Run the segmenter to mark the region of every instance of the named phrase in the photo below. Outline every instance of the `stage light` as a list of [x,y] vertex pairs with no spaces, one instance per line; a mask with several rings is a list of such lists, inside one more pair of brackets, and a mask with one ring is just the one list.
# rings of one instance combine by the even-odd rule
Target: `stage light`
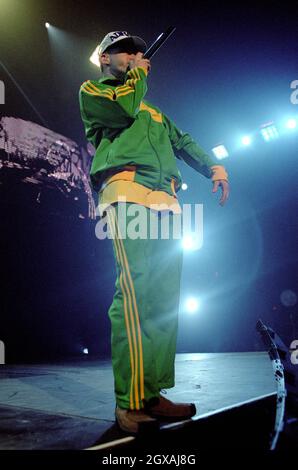
[[189,233],[191,234],[184,235],[182,241],[182,246],[184,250],[197,250],[201,248],[201,243],[197,235],[195,234]]
[[212,151],[217,158],[218,159],[220,160],[224,158],[228,157],[228,153],[227,150],[223,144],[222,144],[215,146],[212,150]]
[[88,354],[89,350],[88,352],[88,348],[84,348],[83,351],[84,354]]
[[185,305],[186,309],[186,311],[190,313],[194,313],[198,311],[200,304],[199,306],[199,301],[197,298],[191,297],[189,298],[188,298]]
[[293,291],[291,289],[287,289],[287,290],[282,291],[280,295],[280,299],[282,304],[287,307],[292,307],[296,305],[297,303],[297,294]]
[[243,136],[241,140],[242,144],[246,146],[250,145],[251,143],[251,138],[248,136]]
[[296,119],[292,118],[290,120],[289,118],[286,124],[286,127],[289,129],[295,129],[297,125],[297,123]]
[[99,45],[98,45],[89,58],[90,62],[99,67],[101,66],[99,58]]
[[47,28],[51,27],[50,26],[50,25],[47,21],[45,24],[46,29]]
[[274,122],[272,122],[262,125],[261,128],[261,133],[265,141],[269,141],[275,139],[279,137],[279,133],[278,133],[277,129],[273,123]]
[[188,187],[189,186],[185,183],[183,183],[181,187],[182,190],[186,190]]

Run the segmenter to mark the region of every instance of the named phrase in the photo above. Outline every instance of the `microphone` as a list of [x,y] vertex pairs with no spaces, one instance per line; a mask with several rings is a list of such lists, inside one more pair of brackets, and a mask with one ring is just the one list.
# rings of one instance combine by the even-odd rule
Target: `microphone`
[[165,42],[176,29],[176,27],[169,27],[166,31],[160,34],[157,38],[146,51],[143,56],[143,58],[150,59],[158,50]]

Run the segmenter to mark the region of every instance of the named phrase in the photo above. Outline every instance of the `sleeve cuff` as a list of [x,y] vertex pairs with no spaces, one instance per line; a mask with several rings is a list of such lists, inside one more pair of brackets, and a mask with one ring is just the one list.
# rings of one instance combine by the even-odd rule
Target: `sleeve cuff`
[[147,77],[148,73],[148,72],[146,68],[141,66],[137,66],[139,67],[135,67],[127,72],[127,77],[131,78],[136,79],[144,78],[144,76]]
[[224,180],[228,181],[228,174],[225,169],[222,165],[214,165],[209,168],[212,170],[212,174],[211,179],[213,181],[220,180]]

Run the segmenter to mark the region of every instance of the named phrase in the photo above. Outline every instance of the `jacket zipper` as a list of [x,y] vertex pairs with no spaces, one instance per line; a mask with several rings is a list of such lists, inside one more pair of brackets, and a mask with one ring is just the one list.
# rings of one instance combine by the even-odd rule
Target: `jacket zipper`
[[148,139],[157,157],[159,163],[160,169],[160,176],[158,186],[154,189],[160,189],[161,180],[162,172],[162,168],[161,161],[150,139],[149,132],[149,127],[151,125],[151,115],[150,117],[149,126],[148,126],[147,131]]

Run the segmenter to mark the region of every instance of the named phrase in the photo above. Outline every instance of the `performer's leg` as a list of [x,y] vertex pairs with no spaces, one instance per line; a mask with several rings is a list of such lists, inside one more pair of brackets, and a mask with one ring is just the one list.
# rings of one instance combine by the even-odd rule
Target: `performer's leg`
[[[126,227],[132,218],[128,216],[127,211],[130,205],[129,203],[119,203],[107,210],[108,218],[111,233],[115,235],[113,242],[117,273],[116,288],[112,304],[108,312],[111,322],[112,333],[111,342],[116,401],[118,407],[136,410],[144,407],[143,401],[159,395],[159,381],[157,375],[156,357],[157,353],[156,348],[153,343],[153,335],[157,333],[153,324],[149,321],[147,292],[150,279],[150,268],[148,255],[150,254],[150,238],[140,239],[120,238],[121,224],[121,215],[120,206],[125,209]],[[141,206],[147,218],[149,210]]]
[[154,347],[154,352],[156,359],[156,370],[159,389],[173,387],[175,384],[175,371],[174,367],[175,359],[177,336],[180,293],[180,286],[183,258],[183,251],[181,243],[181,238],[174,239],[173,234],[173,228],[174,218],[176,218],[176,223],[182,223],[182,215],[175,215],[172,213],[161,212],[158,217],[160,225],[162,220],[169,223],[169,239],[164,239],[160,238],[150,241],[148,257],[150,265],[150,272],[147,296],[148,296],[148,322],[150,322],[150,333]]

